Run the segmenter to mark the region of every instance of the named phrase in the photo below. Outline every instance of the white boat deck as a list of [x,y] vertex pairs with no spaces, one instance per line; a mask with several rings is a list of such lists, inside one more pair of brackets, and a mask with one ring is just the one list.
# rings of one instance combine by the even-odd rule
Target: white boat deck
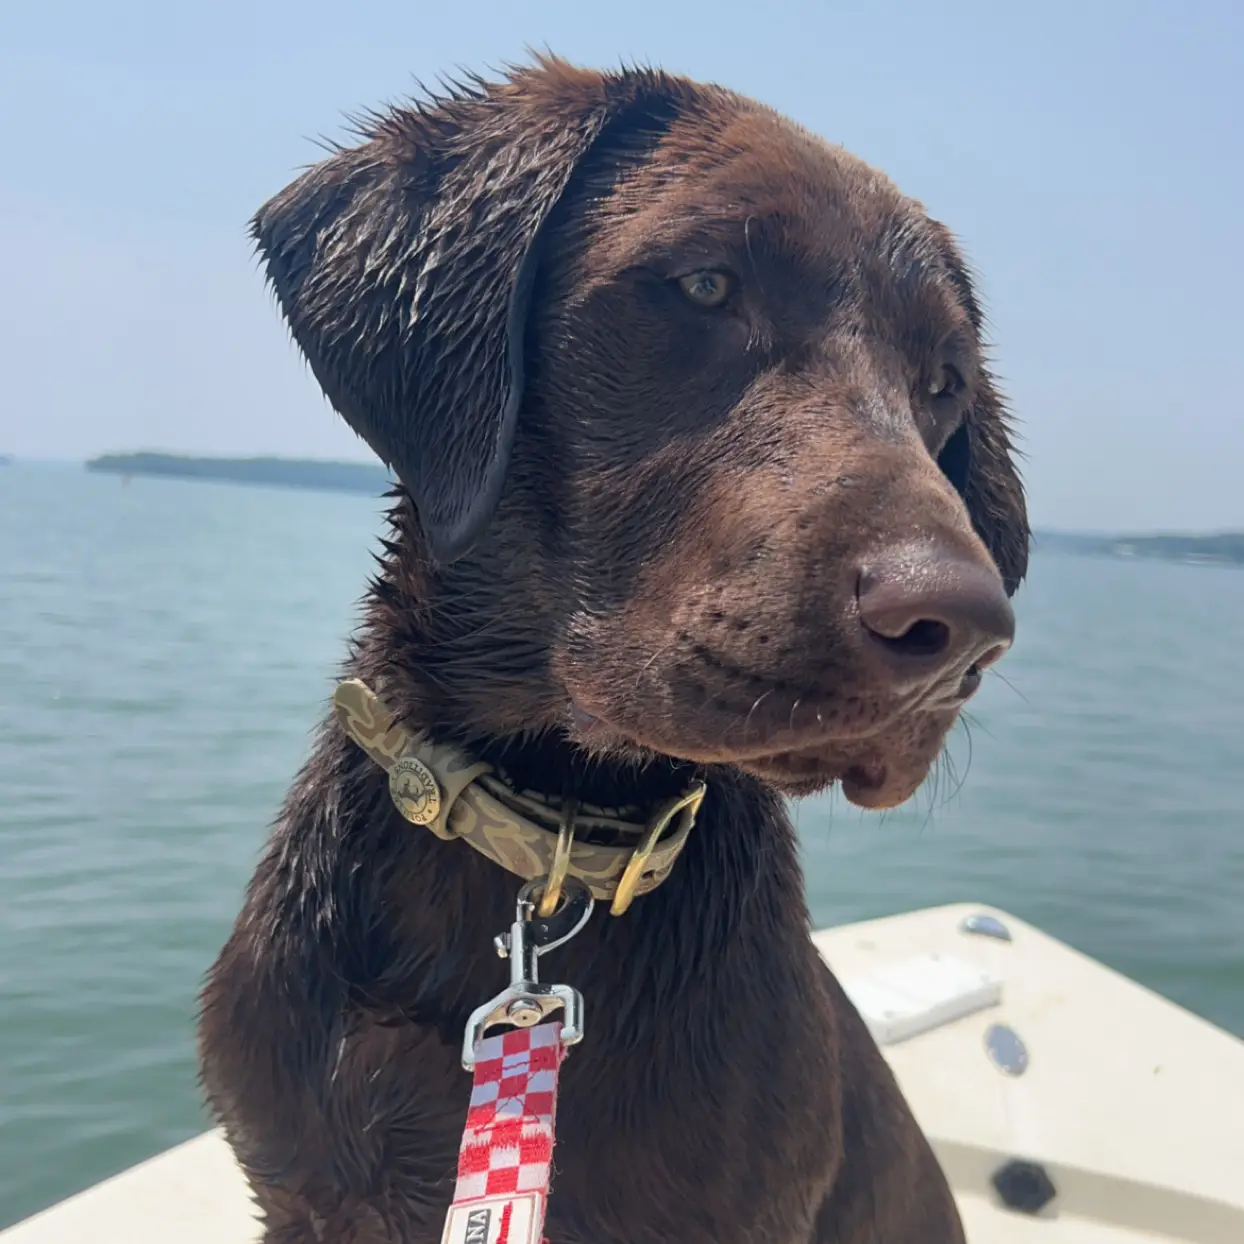
[[[1244,1043],[1005,913],[975,905],[956,905],[817,932],[813,940],[865,1013],[951,1180],[971,1244],[1137,1244],[1146,1241],[1244,1244]],[[242,1179],[219,1135],[209,1132],[0,1233],[1,1244],[249,1244],[259,1238]],[[1035,1216],[1007,1209],[990,1181],[1013,1158],[1041,1164],[1057,1193]],[[1017,1033],[1028,1055],[1021,1075],[1002,1071],[986,1051],[986,1033],[997,1024]],[[965,932],[960,923],[973,914],[990,914],[1006,925],[1011,941]]]
[[[967,905],[932,909],[817,933],[813,939],[845,985],[876,972],[879,966],[932,951],[968,961],[1002,981],[1000,1004],[884,1049],[919,1122],[930,1137],[955,1191],[971,1244],[1108,1244],[1147,1240],[1194,1241],[1198,1244],[1244,1244],[1244,1043],[1015,918],[985,907]],[[1059,1194],[1040,1216],[1030,1217],[1003,1209],[989,1179],[1009,1157],[1041,1162]],[[985,1031],[997,1023],[1012,1027],[1028,1049],[1028,1067],[1019,1077],[1000,1073],[985,1052]],[[1011,931],[1011,942],[962,933],[960,921],[974,913],[992,913]]]

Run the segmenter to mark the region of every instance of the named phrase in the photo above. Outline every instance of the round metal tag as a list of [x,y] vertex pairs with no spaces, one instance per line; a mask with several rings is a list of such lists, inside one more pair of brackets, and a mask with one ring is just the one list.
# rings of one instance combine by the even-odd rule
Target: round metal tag
[[441,807],[441,792],[435,776],[426,764],[415,757],[407,755],[398,759],[389,771],[389,790],[394,803],[405,819],[417,825],[427,825],[436,819]]

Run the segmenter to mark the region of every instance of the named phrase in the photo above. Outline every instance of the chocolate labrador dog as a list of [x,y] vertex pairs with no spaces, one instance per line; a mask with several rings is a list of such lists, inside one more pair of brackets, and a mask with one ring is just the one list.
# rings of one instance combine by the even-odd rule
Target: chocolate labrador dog
[[950,232],[875,170],[748,98],[655,71],[587,72],[552,58],[371,119],[359,145],[336,150],[259,210],[253,231],[289,328],[331,403],[401,481],[339,700],[292,789],[203,995],[199,1051],[206,1094],[252,1186],[270,1242],[436,1241],[446,1218],[471,1084],[460,1063],[465,1024],[507,979],[493,941],[513,921],[518,886],[535,878],[541,911],[576,879],[611,904],[543,963],[545,978],[575,985],[586,999],[586,1031],[562,1070],[547,1238],[553,1244],[949,1244],[963,1235],[944,1177],[865,1026],[812,947],[794,831],[782,800],[838,784],[859,807],[890,808],[917,790],[963,705],[1014,637],[1010,597],[1025,573],[1029,531],[1002,402],[982,351],[980,307]]

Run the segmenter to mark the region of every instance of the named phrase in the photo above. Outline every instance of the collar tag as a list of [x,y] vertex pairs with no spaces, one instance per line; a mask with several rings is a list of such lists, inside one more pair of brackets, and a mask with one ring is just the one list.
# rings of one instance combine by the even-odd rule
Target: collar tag
[[439,816],[442,800],[440,787],[433,772],[416,756],[407,754],[398,758],[389,771],[388,782],[391,798],[405,819],[416,825],[429,825]]

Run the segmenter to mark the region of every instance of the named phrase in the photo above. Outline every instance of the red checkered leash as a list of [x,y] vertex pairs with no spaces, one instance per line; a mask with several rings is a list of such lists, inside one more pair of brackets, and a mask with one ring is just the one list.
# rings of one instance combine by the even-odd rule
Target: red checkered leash
[[[455,1194],[446,1222],[441,1244],[541,1244],[550,1183],[558,1073],[567,1048],[582,1039],[582,996],[570,986],[538,982],[538,957],[579,933],[592,913],[593,897],[584,882],[567,875],[561,882],[563,901],[552,917],[537,917],[535,900],[545,882],[529,882],[520,890],[511,931],[496,938],[497,952],[511,962],[510,986],[472,1013],[465,1030],[462,1064],[475,1075],[460,1156]],[[487,1030],[502,1024],[514,1030],[488,1037]],[[560,1019],[541,1023],[560,1010]]]

